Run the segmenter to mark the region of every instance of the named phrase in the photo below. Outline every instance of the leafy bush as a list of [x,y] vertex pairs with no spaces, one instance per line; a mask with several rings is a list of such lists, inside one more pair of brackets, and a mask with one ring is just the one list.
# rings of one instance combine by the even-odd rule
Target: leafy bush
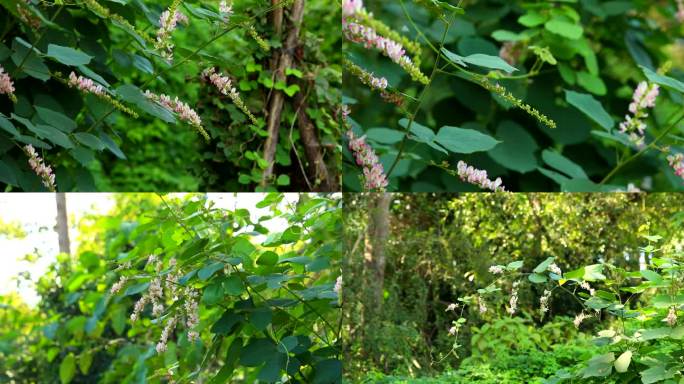
[[[191,195],[182,199],[158,198],[148,195],[120,195],[118,209],[110,215],[93,217],[83,230],[84,235],[77,258],[62,254],[38,284],[41,301],[38,309],[27,318],[21,308],[0,308],[0,319],[26,319],[25,327],[3,335],[0,351],[0,378],[16,382],[67,383],[252,382],[337,383],[341,381],[342,366],[339,345],[337,267],[341,251],[333,236],[340,230],[340,199],[302,195],[296,203],[285,203],[283,194],[269,194],[257,205],[270,211],[255,221],[248,209],[225,210],[214,207],[202,196]],[[283,232],[270,232],[262,223],[273,219],[287,222]]]
[[683,128],[684,58],[681,39],[684,5],[677,1],[601,1],[541,2],[490,0],[452,2],[436,0],[365,1],[345,0],[343,4],[345,44],[345,102],[352,111],[347,123],[349,151],[345,151],[344,181],[346,190],[381,189],[411,191],[455,191],[492,190],[547,191],[682,190],[683,155],[678,131]]
[[[328,33],[338,26],[327,2],[319,0],[241,1],[233,6],[224,0],[221,7],[205,2],[173,0],[166,4],[150,1],[103,2],[96,0],[52,3],[34,0],[23,2],[3,0],[0,15],[3,25],[0,37],[0,185],[4,190],[144,190],[248,190],[259,189],[335,190],[338,146],[333,145],[338,134],[338,123],[331,116],[338,103],[341,74],[339,67],[338,36]],[[216,69],[214,76],[204,70]]]

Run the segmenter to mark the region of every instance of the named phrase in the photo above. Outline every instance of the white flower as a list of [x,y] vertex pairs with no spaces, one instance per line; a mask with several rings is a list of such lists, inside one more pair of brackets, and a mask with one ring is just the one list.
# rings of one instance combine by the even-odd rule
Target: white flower
[[446,312],[451,311],[455,311],[456,308],[458,308],[458,304],[454,303],[452,303],[448,305],[445,311]]

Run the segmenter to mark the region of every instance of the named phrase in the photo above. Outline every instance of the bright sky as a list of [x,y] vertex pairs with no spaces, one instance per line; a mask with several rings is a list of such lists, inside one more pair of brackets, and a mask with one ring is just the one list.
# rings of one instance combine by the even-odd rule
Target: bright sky
[[[58,237],[54,230],[56,219],[56,204],[55,195],[48,193],[0,193],[0,221],[7,223],[18,222],[28,235],[22,239],[9,239],[0,235],[0,295],[13,291],[18,291],[24,300],[30,305],[35,305],[39,299],[32,285],[24,283],[18,286],[15,277],[21,272],[29,271],[32,280],[37,280],[54,260],[58,251]],[[105,214],[115,206],[112,194],[102,193],[73,193],[66,195],[67,211],[69,216],[70,236],[72,252],[77,249],[77,224],[84,215],[91,213]],[[268,209],[256,209],[255,204],[263,199],[264,193],[208,193],[208,199],[214,202],[217,207],[232,209],[243,208],[249,209],[253,219],[268,213]],[[262,224],[272,231],[283,231],[286,227],[287,221],[283,219],[274,219]],[[285,194],[285,203],[295,203],[298,199],[298,193]],[[32,263],[22,260],[28,253],[39,256],[38,260]]]

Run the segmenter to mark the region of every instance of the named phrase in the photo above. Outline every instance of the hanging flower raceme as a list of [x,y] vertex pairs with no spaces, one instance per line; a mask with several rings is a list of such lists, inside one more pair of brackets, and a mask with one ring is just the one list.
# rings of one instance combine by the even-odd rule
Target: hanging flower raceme
[[342,17],[345,18],[357,15],[364,9],[363,2],[362,0],[343,0],[342,7]]
[[677,322],[676,308],[673,306],[669,308],[668,315],[662,321],[667,323],[670,327],[674,327]]
[[159,104],[168,110],[177,114],[178,118],[186,122],[192,126],[208,141],[211,139],[205,129],[203,128],[201,119],[195,110],[189,107],[189,105],[181,101],[177,97],[174,99],[164,94],[158,95],[146,90],[144,94],[146,98]]
[[169,61],[173,61],[173,51],[174,45],[171,38],[173,32],[176,28],[178,23],[187,24],[190,22],[187,16],[177,10],[180,3],[180,0],[175,0],[168,9],[161,14],[159,21],[160,26],[156,34],[155,48],[160,50],[162,56]]
[[380,93],[380,96],[387,102],[400,106],[403,102],[403,96],[395,92],[388,90],[388,82],[386,78],[382,77],[379,78],[374,76],[374,74],[367,71],[350,61],[344,58],[343,63],[350,74],[357,77],[361,82],[372,90]]
[[630,141],[640,148],[644,147],[644,135],[647,124],[643,121],[649,116],[645,109],[655,107],[656,99],[659,94],[659,86],[656,84],[650,84],[646,82],[640,82],[633,95],[633,99],[629,106],[629,110],[632,116],[626,114],[625,121],[620,124],[620,132],[629,135]]
[[219,9],[220,15],[224,23],[228,23],[229,20],[233,13],[232,4],[228,4],[226,0],[222,0],[219,5]]
[[459,161],[457,165],[457,172],[461,180],[478,186],[483,189],[487,189],[496,192],[505,191],[501,178],[498,178],[493,181],[488,179],[487,171],[483,170],[479,170],[469,165],[462,161]]
[[574,326],[577,328],[582,324],[582,322],[591,316],[583,312],[581,312],[581,313],[577,315],[573,321]]
[[258,122],[256,118],[247,107],[236,89],[233,85],[231,79],[221,73],[217,73],[213,67],[205,69],[202,73],[202,76],[208,79],[221,93],[230,97],[235,105],[244,113],[246,114],[252,123],[256,125]]
[[343,21],[342,27],[344,36],[350,41],[364,45],[365,48],[374,48],[379,50],[386,56],[401,67],[410,75],[413,80],[418,81],[424,84],[428,84],[428,79],[406,54],[405,50],[400,43],[391,39],[380,36],[373,28],[354,22],[347,22]]
[[0,94],[7,94],[12,101],[16,103],[16,96],[14,95],[15,89],[13,85],[13,82],[9,75],[5,72],[4,68],[0,64]]
[[44,186],[49,190],[53,192],[56,192],[55,176],[51,167],[46,165],[43,160],[32,145],[29,144],[24,147],[24,151],[29,158],[28,161],[29,164],[34,173],[40,177]]
[[384,169],[373,149],[365,141],[365,136],[357,138],[351,130],[346,133],[349,140],[349,148],[352,152],[357,164],[362,167],[365,182],[364,186],[366,190],[374,190],[383,189],[389,184],[384,173]]
[[80,91],[86,94],[92,94],[112,105],[118,110],[127,114],[134,118],[138,117],[137,113],[124,105],[109,94],[104,87],[93,80],[76,74],[72,71],[67,82],[67,85]]
[[684,179],[684,154],[680,153],[676,153],[678,154],[668,156],[667,160],[668,160],[669,164],[673,169],[676,175],[681,178]]
[[254,39],[257,44],[264,52],[269,52],[270,50],[270,46],[268,42],[259,35],[254,26],[255,25],[248,25],[247,27],[247,31],[251,38]]

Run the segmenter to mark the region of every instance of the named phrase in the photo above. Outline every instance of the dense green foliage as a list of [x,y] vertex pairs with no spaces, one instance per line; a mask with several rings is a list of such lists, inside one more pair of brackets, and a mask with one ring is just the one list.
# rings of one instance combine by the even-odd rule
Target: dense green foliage
[[[487,172],[490,179],[501,178],[506,189],[513,191],[602,191],[625,190],[631,184],[641,189],[657,191],[681,190],[684,185],[672,168],[681,163],[667,158],[682,152],[680,131],[684,126],[684,53],[682,40],[684,7],[679,1],[608,1],[586,0],[558,1],[517,1],[491,0],[437,1],[399,0],[395,2],[366,0],[363,10],[347,20],[373,29],[377,34],[402,44],[407,58],[424,74],[421,80],[408,65],[400,65],[347,35],[344,54],[353,65],[348,65],[344,83],[345,102],[351,109],[350,127],[357,137],[365,135],[389,177],[389,191],[474,191],[478,188],[463,181],[457,167],[459,160]],[[646,124],[643,136],[632,127],[622,132],[619,124],[634,115],[628,107],[639,82],[661,86],[654,108],[640,109],[638,120]],[[349,152],[345,152],[344,187],[352,191],[361,190],[359,168]],[[387,81],[387,88],[369,84],[368,73]]]
[[[269,194],[256,206],[268,209],[268,213],[255,219],[248,209],[218,209],[203,195],[189,195],[181,199],[151,195],[117,195],[117,207],[109,215],[89,217],[81,226],[78,252],[73,257],[62,253],[37,285],[41,300],[37,308],[28,308],[13,296],[0,298],[0,381],[19,383],[183,383],[194,382],[217,383],[289,382],[298,383],[339,383],[342,370],[339,343],[339,306],[335,280],[339,273],[340,245],[334,236],[341,230],[340,199],[302,194],[296,202],[289,202],[283,194]],[[269,220],[282,220],[288,224],[283,231],[269,231],[265,226]],[[149,305],[134,309],[143,296]],[[153,291],[156,284],[161,286],[159,296],[155,298]],[[173,320],[176,327],[165,331]]]
[[[218,11],[219,2],[181,1],[107,1],[85,0],[62,2],[0,0],[0,65],[13,81],[15,103],[6,95],[0,95],[0,187],[5,190],[37,191],[46,189],[29,166],[24,146],[30,143],[55,173],[58,191],[232,191],[265,188],[291,190],[324,190],[312,169],[296,124],[303,116],[309,119],[321,145],[318,149],[333,181],[339,178],[339,127],[332,114],[339,104],[341,79],[339,43],[338,11],[324,0],[307,0],[292,62],[281,80],[272,62],[282,52],[292,1],[274,2],[263,0],[238,1],[233,5],[232,16]],[[262,183],[262,170],[268,166],[263,154],[270,100],[279,91],[285,94],[276,151],[274,176]],[[208,140],[178,114],[143,96],[145,90],[176,97],[198,113]],[[189,19],[187,23],[179,21],[169,40],[174,45],[172,62],[165,58],[166,50],[155,45],[162,12],[179,3],[177,10]],[[223,94],[201,73],[212,66],[229,78],[255,120],[251,121],[227,93]],[[109,97],[97,97],[68,86],[70,72],[93,79]],[[286,21],[280,34],[275,32],[271,14],[285,8]],[[294,100],[302,95],[304,113],[297,115]]]
[[[679,326],[664,323],[670,309],[679,310],[682,214],[684,207],[678,195],[656,194],[520,194],[490,195],[394,194],[391,207],[390,232],[386,242],[382,311],[367,307],[371,293],[365,284],[369,267],[361,246],[368,221],[368,195],[348,196],[347,257],[345,265],[344,307],[347,373],[350,382],[481,383],[638,382],[651,383],[679,377]],[[617,359],[627,351],[632,351],[631,363],[625,373],[613,368]],[[540,300],[548,289],[548,312],[542,312]],[[575,328],[573,320],[581,312],[589,316]],[[552,262],[564,272],[559,275],[547,271]],[[511,315],[511,296],[517,296],[516,308]],[[480,298],[488,309],[481,313]],[[490,269],[499,264],[503,273]],[[582,286],[588,283],[594,294]],[[371,314],[380,318],[368,321]]]

